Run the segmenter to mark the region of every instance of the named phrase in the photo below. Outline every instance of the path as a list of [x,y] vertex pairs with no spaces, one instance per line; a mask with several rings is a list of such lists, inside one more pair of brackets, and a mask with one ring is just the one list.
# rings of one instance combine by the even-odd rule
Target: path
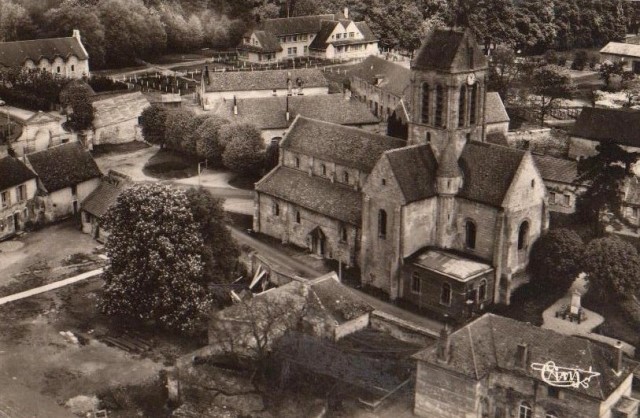
[[[277,249],[248,235],[235,227],[230,227],[232,236],[241,244],[249,246],[263,255],[282,265],[294,270],[299,271],[313,278],[323,275],[327,272],[315,269]],[[349,289],[356,294],[375,309],[425,328],[435,333],[439,333],[443,325],[441,322],[415,314],[391,304],[378,299],[360,290],[353,288]]]
[[53,290],[75,283],[97,276],[103,273],[103,267],[98,269],[94,270],[72,277],[35,288],[4,297],[0,298],[0,305],[3,305],[7,303],[43,293]]

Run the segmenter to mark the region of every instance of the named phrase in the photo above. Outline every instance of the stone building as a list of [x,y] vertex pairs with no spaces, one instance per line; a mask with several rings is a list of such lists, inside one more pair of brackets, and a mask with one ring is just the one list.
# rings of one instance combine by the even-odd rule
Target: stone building
[[79,30],[73,30],[72,37],[40,39],[0,43],[0,67],[7,68],[41,69],[56,75],[77,79],[90,76],[88,54],[82,43]]
[[404,141],[354,128],[320,121],[298,116],[280,145],[280,164],[256,184],[256,198],[254,221],[254,230],[309,250],[321,257],[338,260],[348,266],[356,266],[360,240],[362,189],[372,168],[384,151],[404,146]]
[[53,146],[59,145],[64,143],[77,141],[77,134],[65,131],[62,127],[62,119],[55,114],[41,111],[36,112],[11,106],[0,106],[0,118],[5,118],[11,122],[11,133],[8,144],[14,154],[19,157],[31,153],[45,150]]
[[533,157],[543,179],[547,189],[548,203],[549,211],[569,214],[575,212],[577,199],[580,194],[587,190],[588,185],[586,181],[580,179],[577,168],[577,162],[574,160],[563,159],[547,155],[540,155],[534,154]]
[[636,74],[640,74],[640,45],[621,42],[610,42],[600,50],[600,56],[601,62],[609,61],[609,62],[614,63],[621,62],[624,70],[625,71],[630,71]]
[[[639,401],[632,396],[632,383],[634,367],[624,359],[622,349],[602,345],[583,338],[563,335],[556,332],[491,314],[486,314],[451,334],[445,328],[437,344],[415,355],[417,362],[414,414],[428,418],[492,417],[499,418],[637,418]],[[555,371],[569,373],[553,375]]]
[[140,92],[127,92],[107,95],[98,95],[94,96],[92,103],[94,110],[94,115],[92,135],[90,142],[93,145],[126,143],[137,140],[142,140],[141,128],[139,124],[139,119],[144,109],[150,105],[146,97]]
[[511,292],[526,280],[525,270],[531,245],[548,226],[548,212],[545,200],[545,186],[530,153],[483,142],[486,134],[484,109],[487,62],[469,32],[436,30],[422,47],[412,65],[411,101],[412,118],[409,127],[409,144],[417,145],[385,152],[372,171],[363,189],[364,196],[360,264],[363,284],[383,290],[393,299],[401,298],[431,310],[462,319],[492,303],[509,303]]
[[36,175],[24,163],[17,159],[8,155],[6,147],[0,147],[0,240],[8,238],[24,228],[26,222],[34,219],[34,204],[37,191],[37,184]]

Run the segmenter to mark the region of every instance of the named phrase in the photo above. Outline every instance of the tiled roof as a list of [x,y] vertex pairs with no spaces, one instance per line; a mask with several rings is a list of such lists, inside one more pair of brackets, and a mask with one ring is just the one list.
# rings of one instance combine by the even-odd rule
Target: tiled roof
[[342,94],[332,94],[330,95],[290,96],[289,101],[290,120],[286,121],[286,105],[287,97],[281,96],[274,97],[239,99],[237,101],[238,115],[233,114],[233,101],[219,102],[214,112],[221,116],[230,120],[250,123],[261,129],[286,129],[293,121],[295,117],[299,115],[337,124],[348,125],[375,124],[380,120],[372,114],[367,105],[354,99],[345,99]]
[[510,118],[507,113],[506,109],[500,96],[498,92],[488,92],[486,95],[485,118],[485,121],[487,124],[504,122],[509,122]]
[[384,155],[388,160],[395,177],[404,196],[406,203],[410,203],[416,201],[432,197],[436,195],[436,184],[435,173],[438,166],[430,145],[418,145],[387,151]]
[[600,54],[608,54],[628,56],[635,57],[640,57],[640,45],[628,43],[610,42],[600,50]]
[[79,184],[85,181],[103,176],[96,163],[89,152],[85,150],[80,142],[72,142],[50,148],[46,150],[27,155],[27,159],[40,179],[45,188],[49,193]]
[[279,52],[283,50],[277,37],[271,33],[261,30],[255,30],[252,32],[256,37],[261,45],[258,46],[254,45],[246,44],[242,42],[238,45],[237,49],[263,53],[270,53]]
[[116,184],[105,179],[103,179],[100,184],[81,204],[81,208],[87,212],[99,218],[103,216],[111,206],[115,203],[125,187],[124,183]]
[[315,33],[320,29],[321,21],[332,20],[336,19],[334,14],[323,14],[325,15],[302,16],[286,18],[265,19],[260,26],[260,29],[271,33],[277,36],[311,33]]
[[526,152],[506,147],[471,141],[465,147],[459,161],[463,174],[463,185],[458,196],[494,206],[500,207]]
[[309,46],[309,49],[314,50],[320,50],[324,51],[328,45],[329,38],[336,26],[340,22],[334,21],[322,21],[319,31]]
[[574,160],[568,160],[545,155],[533,155],[533,158],[542,177],[546,181],[550,181],[571,184],[580,183],[577,168],[577,162]]
[[356,77],[369,83],[375,85],[378,78],[382,79],[377,86],[381,89],[397,96],[401,98],[410,84],[411,78],[411,71],[400,65],[376,56],[369,56],[361,63],[357,65],[354,69],[349,72],[349,77]]
[[331,183],[328,179],[312,176],[305,172],[287,167],[280,166],[268,174],[256,184],[256,192],[271,195],[329,217],[354,225],[359,226],[361,218],[362,198],[361,193],[348,186],[336,183]]
[[572,136],[603,142],[612,142],[617,144],[635,147],[640,147],[640,111],[628,109],[613,109],[584,107],[578,117],[570,134]]
[[141,115],[143,110],[151,104],[141,92],[133,92],[113,96],[100,100],[93,101],[94,113],[94,118],[93,125],[95,129],[116,124],[137,118]]
[[486,58],[482,52],[478,47],[473,36],[469,30],[463,32],[450,29],[438,29],[433,32],[422,45],[411,65],[412,69],[450,71],[451,70],[470,70],[467,56],[462,52],[467,41],[474,49],[474,56],[473,69],[486,68],[487,64]]
[[359,169],[366,172],[370,172],[384,151],[405,146],[406,142],[402,140],[356,128],[316,120],[298,116],[292,125],[289,131],[281,143],[281,148],[311,156],[338,164]]
[[22,67],[27,59],[31,59],[36,65],[42,57],[51,61],[57,57],[65,59],[72,55],[76,56],[80,60],[86,60],[88,57],[79,40],[74,37],[65,37],[63,38],[53,38],[8,42],[4,42],[0,43],[0,64],[6,67]]
[[[557,367],[574,368],[587,371],[591,368],[600,375],[591,379],[588,386],[568,387],[563,389],[577,392],[599,400],[607,399],[632,372],[628,364],[624,363],[622,373],[616,375],[611,364],[615,354],[613,348],[594,343],[584,338],[564,335],[529,324],[491,314],[486,314],[451,334],[451,359],[447,364],[437,360],[437,344],[413,356],[418,360],[433,364],[456,373],[460,373],[476,380],[481,380],[494,371],[502,373],[510,372],[542,382],[541,371],[530,368],[532,363],[544,364],[552,360]],[[519,344],[526,344],[528,351],[528,358],[523,369],[518,363],[516,354]]]
[[0,191],[15,187],[27,181],[36,177],[36,175],[20,160],[10,156],[5,156],[4,158],[0,158]]
[[209,83],[206,87],[207,92],[233,91],[266,90],[283,89],[287,89],[287,78],[291,78],[294,84],[299,77],[303,81],[305,88],[320,87],[328,87],[328,82],[321,69],[298,69],[294,70],[275,70],[253,71],[209,71]]
[[363,36],[362,38],[351,38],[336,40],[330,40],[329,38],[338,23],[342,23],[345,28],[352,22],[349,20],[341,21],[340,22],[336,21],[323,21],[319,32],[309,46],[309,49],[324,51],[330,43],[335,46],[340,45],[363,44],[377,41],[377,39],[373,33],[369,28],[366,22],[354,22],[357,28],[359,29]]
[[323,310],[334,319],[337,323],[341,324],[352,320],[372,311],[372,307],[366,303],[356,295],[346,286],[340,283],[335,273],[330,273],[314,280],[310,284],[310,289],[320,303]]

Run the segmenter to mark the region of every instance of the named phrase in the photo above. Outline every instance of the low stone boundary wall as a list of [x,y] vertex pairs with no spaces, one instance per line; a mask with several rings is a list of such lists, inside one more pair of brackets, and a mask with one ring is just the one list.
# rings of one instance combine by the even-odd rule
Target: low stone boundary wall
[[381,311],[376,310],[370,314],[370,327],[374,329],[387,333],[397,339],[403,341],[414,344],[427,346],[432,344],[440,335],[436,332],[416,325],[412,323]]

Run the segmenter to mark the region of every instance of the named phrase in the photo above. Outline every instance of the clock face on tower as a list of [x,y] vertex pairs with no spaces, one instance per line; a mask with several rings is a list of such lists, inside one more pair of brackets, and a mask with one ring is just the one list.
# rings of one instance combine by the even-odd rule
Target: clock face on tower
[[467,84],[469,85],[473,85],[475,83],[476,79],[476,77],[474,73],[470,73],[467,77]]

